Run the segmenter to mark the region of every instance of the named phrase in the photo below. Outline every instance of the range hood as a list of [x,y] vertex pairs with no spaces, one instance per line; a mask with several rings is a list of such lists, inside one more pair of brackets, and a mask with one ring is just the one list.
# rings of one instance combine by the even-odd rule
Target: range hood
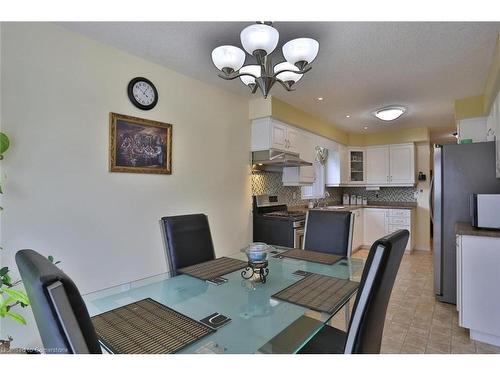
[[299,154],[273,149],[257,151],[252,152],[252,158],[253,170],[277,171],[281,171],[284,167],[291,167],[312,166],[312,163],[303,160],[299,158]]

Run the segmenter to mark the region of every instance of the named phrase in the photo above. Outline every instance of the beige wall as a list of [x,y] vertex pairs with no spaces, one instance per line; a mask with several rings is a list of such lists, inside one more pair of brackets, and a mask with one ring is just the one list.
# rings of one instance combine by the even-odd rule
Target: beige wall
[[[11,23],[2,25],[2,43],[1,90],[3,111],[1,117],[2,130],[10,135],[12,146],[2,163],[5,195],[2,228],[4,253],[3,262],[14,267],[14,254],[18,249],[31,248],[62,261],[62,268],[72,277],[83,293],[161,273],[167,270],[158,221],[163,216],[202,212],[208,214],[217,255],[221,256],[238,250],[251,241],[250,131],[247,99],[218,89],[141,59],[46,23]],[[173,123],[173,175],[108,173],[108,112],[113,112]],[[142,111],[132,106],[126,94],[126,88],[130,78],[143,75],[154,82],[159,92],[159,103],[152,111]],[[32,319],[24,329],[5,322],[1,336],[11,333],[16,339],[16,346],[31,342],[35,325]]]
[[416,221],[415,232],[416,236],[414,237],[416,250],[431,250],[430,229],[430,209],[429,205],[430,187],[431,149],[430,142],[420,142],[416,144],[416,164],[417,172],[423,172],[427,177],[426,181],[417,181],[417,185],[416,187],[418,191],[417,206]]
[[362,134],[358,133],[349,133],[349,145],[356,146],[364,146],[384,144],[391,144],[415,142],[429,142],[430,138],[429,130],[425,126],[420,128],[400,129],[386,132]]

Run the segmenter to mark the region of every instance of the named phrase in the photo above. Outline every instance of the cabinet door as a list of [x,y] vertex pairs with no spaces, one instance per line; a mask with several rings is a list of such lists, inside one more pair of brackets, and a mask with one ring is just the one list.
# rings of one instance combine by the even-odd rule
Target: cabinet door
[[[311,136],[304,134],[300,136],[299,150],[298,151],[300,158],[308,162],[313,163],[315,158],[315,145]],[[300,167],[300,181],[306,183],[313,183],[315,180],[315,170],[314,166],[306,166]]]
[[271,147],[273,148],[282,150],[286,151],[287,149],[287,128],[285,125],[279,124],[273,122],[272,124],[271,122]]
[[348,156],[347,147],[340,145],[339,147],[340,169],[340,180],[341,184],[348,184],[349,180],[349,173]]
[[326,186],[339,186],[341,182],[341,168],[339,150],[329,150],[325,174],[326,172],[325,182]]
[[356,184],[362,184],[366,182],[365,167],[365,149],[348,149],[348,153],[349,177],[349,183]]
[[298,153],[300,153],[299,149],[299,144],[302,140],[302,136],[301,135],[297,130],[290,128],[288,128],[286,137],[287,141],[287,150],[291,152]]
[[369,184],[388,184],[389,182],[390,171],[389,170],[389,146],[378,146],[374,147],[370,147],[366,149],[366,182]]
[[461,283],[460,292],[461,290],[460,304],[461,322],[463,327],[489,335],[500,336],[500,301],[498,287],[500,284],[500,274],[498,271],[500,268],[500,239],[491,237],[468,236],[463,235],[461,241],[461,273],[460,277]]
[[364,243],[364,220],[363,209],[359,209],[354,211],[353,210],[354,218],[354,227],[353,236],[352,251],[355,251],[359,249]]
[[395,185],[398,184],[415,184],[415,148],[414,144],[406,144],[402,145],[390,145],[390,183]]
[[365,208],[364,211],[364,243],[370,247],[374,242],[387,234],[387,209]]

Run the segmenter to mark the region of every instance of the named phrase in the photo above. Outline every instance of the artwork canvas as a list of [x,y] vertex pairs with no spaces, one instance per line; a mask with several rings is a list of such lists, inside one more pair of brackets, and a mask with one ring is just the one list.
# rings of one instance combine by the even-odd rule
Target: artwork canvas
[[172,125],[166,123],[123,115],[114,113],[110,113],[110,140],[109,171],[114,172],[149,173],[160,174],[172,174]]

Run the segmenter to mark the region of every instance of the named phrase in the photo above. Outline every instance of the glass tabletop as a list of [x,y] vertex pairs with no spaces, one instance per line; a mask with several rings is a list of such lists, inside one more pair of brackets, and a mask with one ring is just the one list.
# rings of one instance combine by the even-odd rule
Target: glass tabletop
[[[231,317],[231,322],[183,349],[179,353],[221,352],[226,353],[295,353],[343,306],[341,305],[331,314],[319,313],[291,303],[271,298],[271,296],[303,278],[292,274],[297,270],[359,281],[364,263],[361,259],[345,258],[332,265],[328,265],[287,258],[274,258],[271,253],[268,262],[269,274],[265,284],[242,279],[241,270],[224,275],[228,282],[217,286],[187,275],[181,275],[171,278],[166,274],[160,275],[87,294],[83,297],[91,316],[96,315],[147,298],[151,298],[195,320],[200,320],[215,312]],[[237,252],[227,257],[246,260],[245,253]],[[278,251],[287,250],[279,247]]]

